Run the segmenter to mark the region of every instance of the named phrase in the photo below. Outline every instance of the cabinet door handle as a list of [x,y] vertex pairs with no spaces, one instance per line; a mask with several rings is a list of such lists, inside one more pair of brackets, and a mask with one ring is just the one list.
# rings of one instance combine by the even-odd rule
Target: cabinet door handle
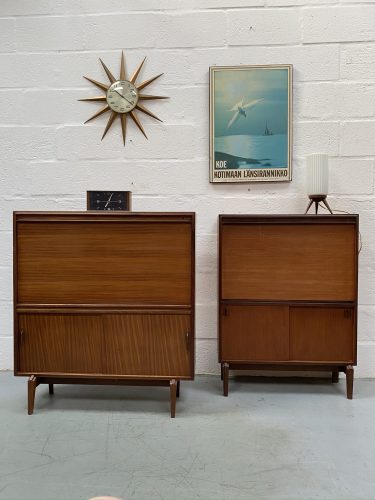
[[190,333],[188,330],[185,335],[186,345],[187,350],[189,350],[190,342]]
[[223,311],[223,315],[226,316],[230,315],[229,314],[228,309],[227,307],[224,307]]
[[20,344],[23,344],[24,340],[24,331],[21,327],[19,334],[20,332]]

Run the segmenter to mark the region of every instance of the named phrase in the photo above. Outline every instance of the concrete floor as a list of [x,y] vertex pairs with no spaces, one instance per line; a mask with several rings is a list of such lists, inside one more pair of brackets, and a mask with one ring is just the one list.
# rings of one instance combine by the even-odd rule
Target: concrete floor
[[355,380],[353,401],[346,400],[344,377],[336,385],[324,380],[241,379],[231,380],[229,398],[221,397],[221,383],[218,377],[198,377],[195,382],[182,383],[176,419],[169,419],[169,390],[164,388],[82,386],[55,386],[55,396],[49,396],[47,386],[38,386],[34,416],[26,414],[26,379],[13,377],[12,373],[0,373],[0,500],[26,500],[85,499],[104,494],[117,496],[125,500],[182,500],[186,499],[219,500],[255,499],[260,500],[304,500],[311,499],[354,500],[375,500],[375,380]]

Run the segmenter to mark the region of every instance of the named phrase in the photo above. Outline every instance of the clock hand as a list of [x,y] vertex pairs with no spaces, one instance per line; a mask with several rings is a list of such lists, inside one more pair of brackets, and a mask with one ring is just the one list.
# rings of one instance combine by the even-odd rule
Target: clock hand
[[109,198],[105,206],[106,209],[109,204],[113,196],[113,193],[112,193]]
[[119,92],[120,91],[115,90],[116,94],[117,92],[118,94],[119,95],[129,103],[132,105],[134,104],[130,101]]

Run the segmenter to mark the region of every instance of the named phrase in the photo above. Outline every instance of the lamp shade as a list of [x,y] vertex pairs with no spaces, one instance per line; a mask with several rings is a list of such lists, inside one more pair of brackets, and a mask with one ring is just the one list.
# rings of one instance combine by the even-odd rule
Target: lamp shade
[[328,154],[312,154],[307,156],[306,172],[307,176],[306,181],[307,195],[328,195]]

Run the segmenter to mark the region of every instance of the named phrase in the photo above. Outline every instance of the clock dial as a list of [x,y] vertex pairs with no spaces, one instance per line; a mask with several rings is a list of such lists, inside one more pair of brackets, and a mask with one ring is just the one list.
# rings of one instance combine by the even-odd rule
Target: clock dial
[[162,73],[140,83],[136,81],[146,59],[145,57],[130,78],[126,75],[124,55],[122,52],[120,66],[120,74],[117,80],[101,59],[100,61],[111,84],[103,83],[88,77],[83,77],[87,80],[103,91],[105,95],[80,99],[80,101],[99,102],[103,102],[106,104],[85,122],[86,123],[100,116],[110,110],[110,115],[102,137],[103,140],[118,115],[120,118],[121,127],[124,147],[126,136],[127,118],[130,118],[147,139],[147,136],[144,130],[137,112],[139,111],[159,121],[162,121],[147,108],[138,101],[147,100],[164,99],[169,97],[154,95],[144,94],[140,91],[162,76]]
[[126,80],[120,80],[115,82],[111,85],[107,91],[107,95],[106,99],[109,106],[112,110],[118,113],[125,113],[129,112],[135,108],[138,102],[138,92],[135,86],[130,82]]
[[127,211],[130,210],[130,191],[87,191],[87,210],[112,211],[123,210]]

